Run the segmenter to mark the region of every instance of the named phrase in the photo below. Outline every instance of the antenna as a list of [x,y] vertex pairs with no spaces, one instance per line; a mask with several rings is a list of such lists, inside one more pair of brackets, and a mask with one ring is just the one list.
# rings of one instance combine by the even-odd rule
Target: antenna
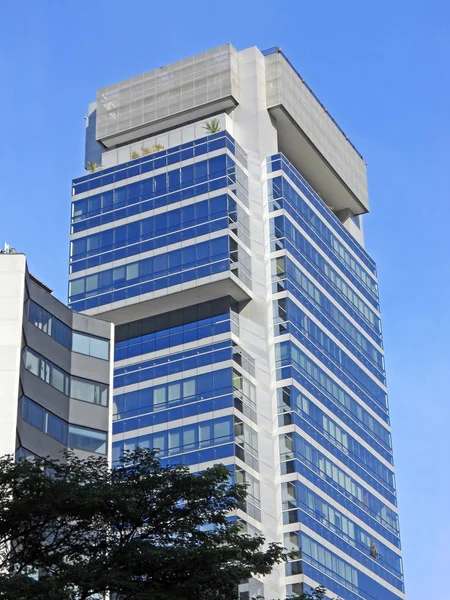
[[0,254],[16,254],[16,250],[15,248],[11,248],[9,244],[6,242],[4,242],[3,248],[4,249],[0,250]]

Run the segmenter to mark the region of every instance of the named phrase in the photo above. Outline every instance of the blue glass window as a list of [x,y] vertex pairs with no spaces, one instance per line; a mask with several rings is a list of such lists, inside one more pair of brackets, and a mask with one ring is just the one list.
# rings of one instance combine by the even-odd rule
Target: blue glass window
[[[377,572],[373,565],[373,557],[370,552],[373,544],[377,545],[377,561],[383,568],[388,570],[397,577],[401,578],[403,574],[402,560],[400,555],[395,552],[377,538],[376,540],[355,522],[324,499],[305,486],[294,486],[290,484],[284,484],[283,493],[285,500],[283,509],[290,508],[292,501],[296,502],[303,512],[302,520],[308,515],[316,521],[311,521],[310,528],[320,531],[322,537],[328,538],[335,545],[341,545],[339,539],[336,534],[368,557],[365,564]],[[333,534],[328,533],[324,527],[318,523],[325,525]],[[387,577],[379,570],[377,574]],[[398,579],[395,584],[402,586]],[[290,497],[293,489],[295,497]],[[289,494],[287,487],[289,485]]]
[[[272,273],[274,293],[287,290],[295,297],[300,299],[305,295],[321,312],[325,312],[335,323],[344,328],[347,333],[353,334],[357,332],[356,328],[348,325],[348,320],[345,316],[345,312],[352,317],[367,334],[380,346],[382,345],[380,319],[360,300],[355,304],[351,303],[356,296],[348,300],[340,294],[336,293],[323,277],[317,274],[313,275],[317,280],[338,303],[339,308],[317,287],[311,278],[307,276],[287,257],[280,256],[272,261]],[[360,312],[360,308],[365,314]],[[309,268],[305,265],[308,272]]]
[[214,344],[210,344],[190,350],[135,364],[130,367],[119,368],[115,370],[115,388],[146,381],[160,377],[194,369],[203,366],[212,365],[232,359],[232,351],[231,340]]
[[297,471],[296,463],[302,463],[321,478],[326,481],[341,494],[368,512],[371,516],[394,534],[398,534],[398,517],[396,513],[376,496],[370,492],[318,450],[297,434],[294,438],[294,456],[296,460],[282,463],[282,473]]
[[[289,342],[283,342],[275,346],[277,370],[277,380],[286,379],[292,376],[290,367],[292,366],[317,386],[317,388],[337,401],[347,407],[351,407],[355,401],[343,388],[337,381],[320,368],[316,362],[312,360],[296,346]],[[389,418],[387,412],[387,408],[382,407],[369,396],[359,390],[358,397],[387,423],[389,423]]]
[[[273,240],[272,249],[277,251],[280,246],[285,247],[298,259],[305,257],[314,264],[340,289],[339,280],[334,270],[305,237],[302,231],[304,229],[312,238],[317,245],[324,251],[331,263],[339,268],[361,293],[375,308],[379,310],[376,279],[353,259],[341,244],[337,242],[335,237],[331,237],[331,248],[323,242],[323,238],[311,228],[308,222],[300,217],[298,225],[294,225],[286,216],[277,216],[271,222],[271,239]],[[336,252],[333,247],[337,247]],[[302,230],[297,227],[301,226]]]
[[50,313],[31,300],[28,300],[25,306],[25,313],[29,322],[43,331],[65,347],[75,352],[107,360],[109,359],[109,341],[82,333],[74,331],[69,327]]
[[30,348],[24,348],[22,352],[22,358],[25,369],[41,379],[62,393],[75,399],[102,405],[107,407],[108,401],[108,386],[100,383],[70,375],[50,361]]
[[[297,300],[302,302],[311,313],[348,349],[384,384],[386,383],[384,368],[384,361],[383,354],[347,319],[342,315],[342,322],[345,327],[338,327],[321,313],[313,308],[311,303],[304,299],[303,295],[298,295]],[[321,341],[321,345],[325,344],[324,332],[306,313],[304,309],[295,302],[289,295],[287,298],[281,298],[274,302],[273,306],[274,310],[275,335],[281,335],[287,331],[297,335],[296,331],[301,331],[314,340]]]
[[94,453],[102,454],[106,454],[107,438],[107,433],[79,426],[69,425],[69,440],[68,444],[70,447]]
[[[209,269],[200,275],[202,276],[225,270],[227,265],[223,262],[229,258],[229,236],[223,236],[214,239],[189,246],[180,250],[157,255],[137,262],[107,270],[100,273],[70,281],[70,295],[72,303],[86,296],[101,294],[124,287],[128,283],[137,284],[149,281],[155,281],[159,277],[177,272],[184,269],[188,270],[192,268],[209,265]],[[189,272],[180,277],[179,282],[198,278],[199,272]],[[162,287],[167,287],[167,281],[163,280],[153,284],[153,290]],[[129,296],[141,293],[139,289],[129,291]],[[171,268],[169,261],[178,262],[178,266]],[[108,282],[112,276],[112,283]],[[109,300],[103,298],[101,302]]]
[[[372,259],[355,239],[344,227],[337,217],[331,212],[322,200],[306,181],[287,159],[280,153],[269,158],[267,162],[268,173],[281,169],[286,177],[287,175],[293,184],[297,186],[320,215],[322,220],[343,239],[355,254],[369,269],[374,274],[376,274],[376,269],[374,261]],[[280,187],[281,177],[275,183],[278,187],[277,194],[283,197],[284,188]],[[296,194],[290,201],[302,198]],[[312,215],[308,215],[308,221],[314,222]],[[300,204],[296,204],[296,208],[300,208]]]
[[107,434],[104,432],[84,427],[72,425],[48,411],[27,397],[23,396],[20,400],[19,405],[19,410],[20,414],[24,420],[43,432],[65,445],[90,452],[102,454],[106,454]]
[[233,441],[234,437],[233,430],[233,416],[229,416],[202,422],[182,427],[174,428],[168,431],[163,431],[145,435],[123,441],[114,441],[114,459],[116,462],[124,450],[138,446],[147,447],[158,450],[161,458],[170,454],[185,453],[202,448],[225,444]]

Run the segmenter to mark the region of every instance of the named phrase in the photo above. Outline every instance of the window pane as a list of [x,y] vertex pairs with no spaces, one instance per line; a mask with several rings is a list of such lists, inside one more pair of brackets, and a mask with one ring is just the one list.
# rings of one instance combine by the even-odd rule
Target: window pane
[[154,406],[155,408],[160,407],[160,406],[165,404],[166,400],[166,390],[165,386],[161,386],[154,389],[154,395],[153,393],[154,402]]
[[193,425],[188,427],[184,427],[183,430],[183,450],[189,450],[194,448],[195,446],[195,437],[196,429]]
[[124,403],[125,411],[128,413],[137,410],[139,407],[139,396],[138,392],[130,392],[125,394],[124,395]]
[[49,335],[53,334],[52,333],[52,331],[53,317],[46,310],[42,309],[42,327],[43,331]]
[[70,296],[76,295],[84,293],[85,289],[85,282],[84,278],[79,278],[81,279],[75,280],[70,282]]
[[48,383],[51,383],[51,370],[50,365],[46,360],[41,357],[40,360],[40,375],[41,379],[42,379]]
[[75,202],[73,205],[73,215],[74,217],[81,216],[87,211],[87,200],[82,200]]
[[214,422],[214,437],[215,441],[222,441],[231,435],[231,421],[227,419],[228,420],[218,420]]
[[43,408],[34,402],[26,398],[25,411],[25,420],[32,425],[42,431],[45,431],[45,412]]
[[136,448],[136,442],[134,441],[125,441],[124,444],[124,452],[133,452]]
[[99,401],[100,405],[105,406],[109,405],[108,404],[108,386],[104,384],[99,384],[98,387],[99,392],[100,396]]
[[136,278],[139,277],[139,265],[138,263],[134,263],[126,266],[126,278],[127,280],[131,280]]
[[124,281],[125,279],[125,275],[126,271],[124,266],[120,266],[122,267],[117,267],[112,271],[113,275],[113,282]]
[[67,377],[63,371],[53,366],[51,376],[51,385],[63,393],[66,393],[66,377]]
[[25,368],[32,373],[37,376],[39,376],[39,358],[28,350],[24,351]]
[[242,375],[235,371],[233,371],[233,388],[237,390],[242,390],[243,380]]
[[96,274],[86,277],[86,292],[90,292],[98,289],[98,276],[99,275]]
[[75,448],[91,452],[102,454],[106,454],[106,440],[107,438],[106,433],[76,426],[70,425],[69,428],[69,446]]
[[87,401],[93,403],[95,402],[95,386],[93,383],[73,377],[71,383],[71,397],[77,399]]
[[181,395],[181,384],[179,383],[173,383],[168,385],[168,399],[169,403],[174,402],[180,399]]
[[173,431],[169,431],[169,452],[172,453],[176,453],[181,451],[181,434],[180,430],[177,430]]
[[155,274],[159,273],[164,272],[167,270],[167,266],[168,260],[167,254],[161,254],[154,257],[154,265],[153,269]]
[[62,322],[55,318],[53,321],[53,326],[52,337],[61,344],[70,349],[71,332],[70,328]]
[[152,447],[153,449],[158,450],[162,452],[165,452],[166,448],[166,434],[164,433],[153,434]]
[[48,412],[47,432],[50,436],[64,444],[67,444],[68,427],[66,422],[54,415]]
[[42,328],[42,310],[40,306],[33,302],[34,301],[28,300],[28,319],[31,323],[37,327]]
[[185,398],[189,398],[195,395],[196,391],[196,381],[195,379],[191,379],[186,381],[183,383],[183,397]]
[[200,446],[210,445],[208,444],[211,442],[212,436],[212,424],[210,423],[200,423],[199,426],[199,440]]
[[95,234],[90,236],[87,238],[87,249],[88,251],[92,251],[100,247],[100,236],[99,234]]
[[72,350],[82,354],[89,355],[89,349],[90,339],[89,337],[79,333],[73,331],[72,342]]
[[109,353],[109,344],[107,340],[96,338],[76,332],[73,332],[72,343],[72,350],[79,353],[104,359],[108,359]]
[[122,448],[119,446],[116,445],[112,447],[112,461],[113,463],[118,462],[122,454]]
[[101,359],[108,360],[109,356],[109,341],[96,338],[90,338],[90,355]]

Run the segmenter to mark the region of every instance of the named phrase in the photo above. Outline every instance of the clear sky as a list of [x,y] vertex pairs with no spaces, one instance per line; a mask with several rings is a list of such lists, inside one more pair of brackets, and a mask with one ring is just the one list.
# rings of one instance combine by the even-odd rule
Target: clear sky
[[407,592],[408,600],[443,597],[448,586],[448,550],[450,546],[450,235],[449,229],[450,175],[450,5],[447,0],[224,0],[209,1],[105,0],[6,0],[0,4],[0,239],[26,253],[33,273],[55,289],[55,295],[66,301],[71,178],[83,174],[84,120],[88,103],[94,100],[98,88],[230,41],[238,49],[256,45],[262,49],[279,45],[367,160],[371,213],[365,220],[366,247],[378,263]]

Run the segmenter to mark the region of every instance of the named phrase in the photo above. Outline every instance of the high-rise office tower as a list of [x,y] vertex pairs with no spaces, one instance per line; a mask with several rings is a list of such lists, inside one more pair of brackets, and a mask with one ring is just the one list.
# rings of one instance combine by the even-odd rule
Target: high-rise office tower
[[112,366],[110,348],[112,325],[100,319],[75,313],[52,295],[52,290],[29,273],[25,255],[5,246],[0,255],[0,455],[8,454],[20,457],[37,455],[61,458],[61,453],[70,446],[81,459],[91,455],[107,455],[110,444],[110,405],[109,398],[112,381]]
[[319,583],[346,600],[396,600],[404,596],[394,474],[375,265],[363,246],[362,216],[368,209],[365,161],[278,47],[262,53],[254,47],[239,52],[226,45],[99,90],[89,110],[86,153],[90,173],[73,181],[70,275],[71,308],[115,322],[115,369],[113,429],[113,459],[137,445],[156,448],[167,463],[183,463],[198,471],[217,461],[229,465],[236,480],[248,482],[248,499],[236,515],[250,532],[257,531],[298,551],[298,559],[277,567],[270,576],[242,587],[242,597],[264,594],[265,598],[283,598]]

